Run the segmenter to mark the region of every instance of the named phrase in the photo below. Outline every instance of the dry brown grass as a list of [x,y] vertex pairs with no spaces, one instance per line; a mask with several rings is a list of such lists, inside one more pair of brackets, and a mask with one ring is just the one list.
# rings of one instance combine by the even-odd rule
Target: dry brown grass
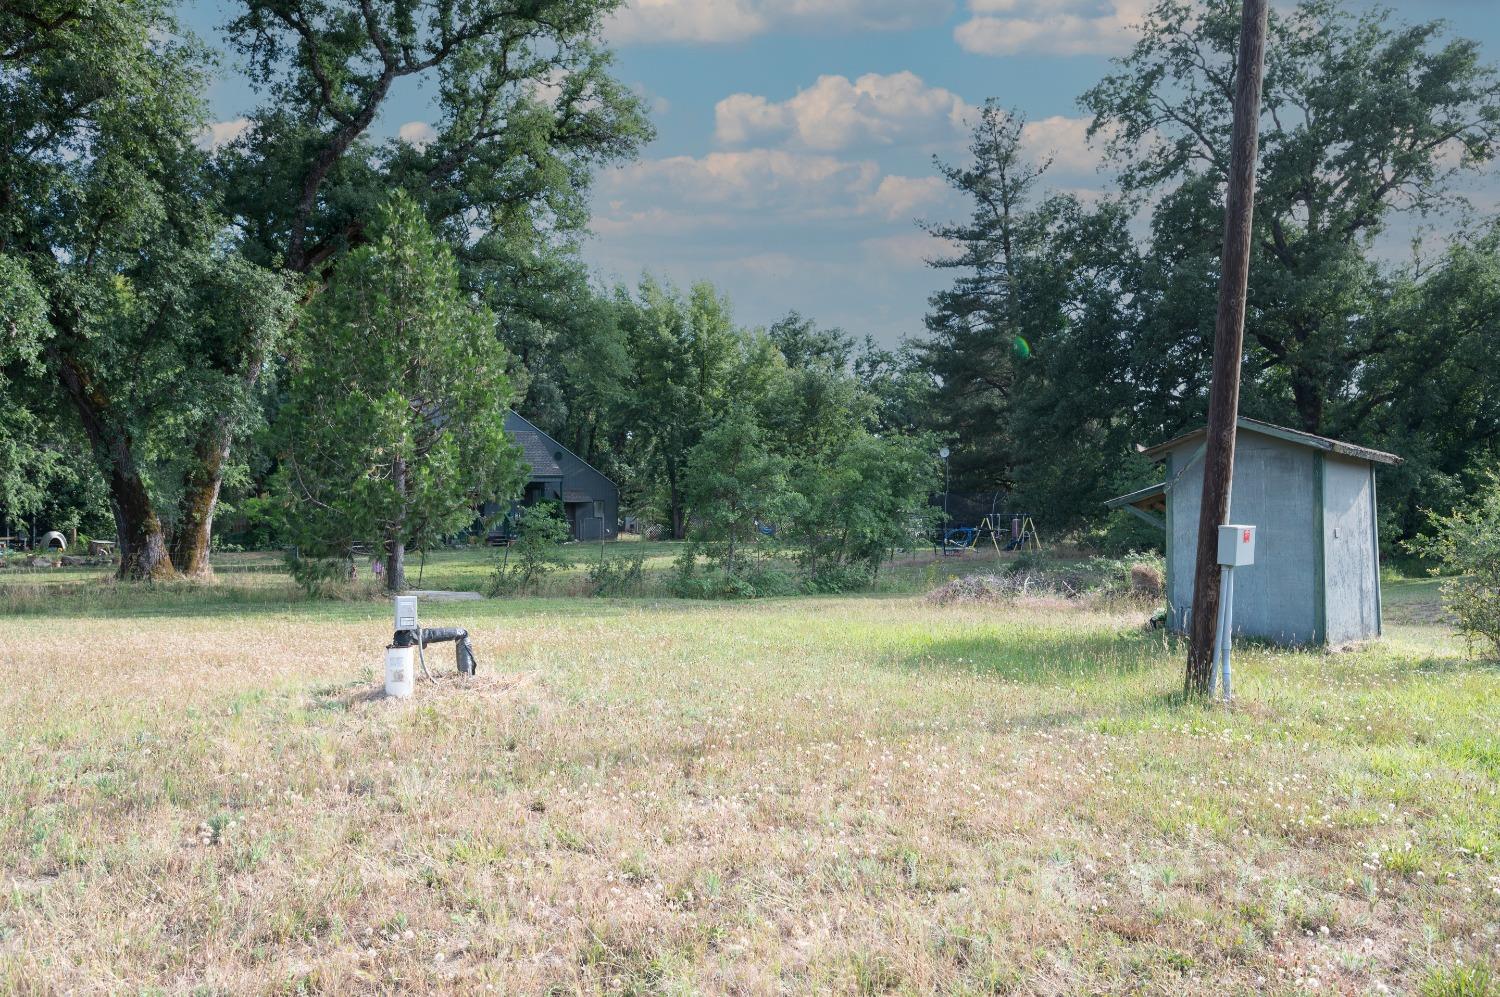
[[429,621],[469,625],[484,669],[472,683],[448,675],[402,703],[373,695],[387,623],[384,605],[253,606],[158,616],[12,619],[0,635],[6,680],[0,699],[0,988],[21,992],[139,992],[872,993],[1255,992],[1412,990],[1445,965],[1494,961],[1499,915],[1495,738],[1500,682],[1492,668],[1463,662],[1439,634],[1413,630],[1383,647],[1335,657],[1248,651],[1239,657],[1242,708],[1232,712],[1174,705],[1180,652],[1139,629],[1144,612],[1058,603],[934,608],[915,598],[802,600],[739,606],[559,601],[451,605]]

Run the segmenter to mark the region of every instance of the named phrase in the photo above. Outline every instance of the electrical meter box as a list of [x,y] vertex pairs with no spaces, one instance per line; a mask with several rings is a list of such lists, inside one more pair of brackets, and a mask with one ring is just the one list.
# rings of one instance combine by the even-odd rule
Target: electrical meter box
[[417,620],[417,611],[418,599],[414,596],[396,596],[395,601],[395,624],[394,629],[398,631],[416,629],[418,625]]
[[1247,566],[1255,563],[1255,543],[1256,527],[1252,525],[1220,525],[1218,533],[1218,564],[1226,566]]

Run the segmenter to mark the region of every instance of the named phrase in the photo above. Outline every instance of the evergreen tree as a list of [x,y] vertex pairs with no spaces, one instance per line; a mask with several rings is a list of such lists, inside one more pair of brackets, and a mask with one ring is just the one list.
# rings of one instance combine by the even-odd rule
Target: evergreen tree
[[511,396],[504,352],[494,336],[494,318],[459,290],[457,267],[450,250],[432,234],[416,204],[399,194],[373,218],[367,241],[344,258],[328,288],[310,307],[296,342],[286,404],[280,415],[283,447],[279,484],[289,539],[308,557],[345,557],[360,542],[386,553],[385,583],[392,592],[405,588],[404,557],[408,547],[424,548],[472,523],[478,505],[515,496],[523,479],[519,450],[505,436],[504,423]]
[[1039,234],[1032,196],[1049,163],[1029,162],[1020,145],[1025,118],[990,101],[986,103],[973,130],[969,163],[954,166],[936,160],[937,169],[952,188],[972,203],[972,215],[961,222],[925,226],[928,233],[957,247],[955,253],[934,259],[932,267],[958,272],[951,287],[934,295],[926,322],[928,335],[916,344],[917,354],[933,381],[931,427],[953,444],[952,475],[956,489],[992,490],[1012,488],[1016,450],[1012,421],[1016,397],[1019,365],[1031,350],[1023,333],[1017,287],[1021,271],[1036,254]]

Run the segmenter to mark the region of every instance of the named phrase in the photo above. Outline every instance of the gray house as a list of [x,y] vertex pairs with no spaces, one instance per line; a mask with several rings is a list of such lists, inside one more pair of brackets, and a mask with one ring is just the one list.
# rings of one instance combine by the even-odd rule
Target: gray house
[[[511,411],[506,415],[505,429],[521,448],[530,472],[520,500],[511,507],[528,506],[544,499],[559,501],[567,518],[573,537],[578,540],[616,539],[619,510],[619,490],[613,482],[519,414]],[[482,512],[487,519],[493,517],[504,509],[499,503],[488,503]],[[490,531],[491,539],[505,535],[505,526]]]
[[[1382,628],[1375,467],[1402,463],[1395,455],[1250,419],[1239,418],[1229,522],[1257,526],[1256,564],[1236,570],[1235,633],[1289,645],[1337,645],[1378,637]],[[1173,632],[1186,632],[1191,612],[1198,523],[1203,479],[1204,429],[1200,429],[1143,451],[1165,465],[1165,481],[1107,502],[1108,507],[1125,509],[1166,530],[1168,625]]]

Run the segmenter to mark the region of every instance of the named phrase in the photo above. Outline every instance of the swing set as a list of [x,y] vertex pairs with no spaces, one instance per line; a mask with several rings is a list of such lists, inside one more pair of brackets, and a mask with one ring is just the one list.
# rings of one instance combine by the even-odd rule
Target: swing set
[[1040,553],[1042,548],[1032,516],[1028,512],[1007,514],[992,512],[984,515],[977,525],[953,527],[944,530],[942,551],[943,555],[958,555],[975,550],[980,542],[987,536],[996,553],[1031,550]]

